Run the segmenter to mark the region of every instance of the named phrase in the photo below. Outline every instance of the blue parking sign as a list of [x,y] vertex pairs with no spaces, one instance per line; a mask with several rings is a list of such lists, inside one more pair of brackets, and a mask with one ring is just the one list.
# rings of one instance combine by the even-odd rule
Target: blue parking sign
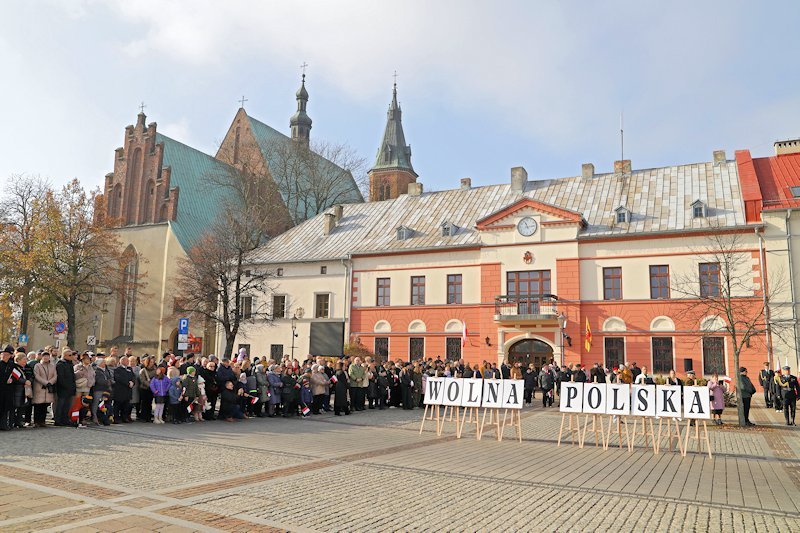
[[181,318],[180,320],[179,318],[178,334],[184,335],[188,334],[189,328],[189,319],[187,318]]

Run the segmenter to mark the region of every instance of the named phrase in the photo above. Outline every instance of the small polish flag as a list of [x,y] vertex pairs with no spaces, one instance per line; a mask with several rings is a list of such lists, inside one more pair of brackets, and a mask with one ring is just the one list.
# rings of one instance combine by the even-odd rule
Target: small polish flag
[[187,413],[191,414],[193,409],[193,403],[192,403],[187,406]]
[[251,399],[251,404],[254,404],[258,403],[259,399],[257,396],[253,396]]
[[299,389],[301,388],[300,384],[295,384],[294,387],[295,389]]
[[333,376],[331,376],[330,381],[335,384],[336,382],[337,384],[338,380],[335,375]]
[[303,406],[301,410],[301,412],[303,416],[307,416],[309,415],[311,411],[307,406]]
[[106,408],[105,406],[105,402],[103,399],[98,405],[98,409],[104,412],[105,412]]
[[18,379],[22,378],[23,374],[18,368],[14,368],[11,373],[11,376],[16,380],[20,380]]
[[465,322],[463,322],[463,326],[461,340],[461,344],[462,348],[466,347],[467,343],[468,330]]
[[80,411],[73,411],[71,414],[71,420],[75,422],[77,422],[79,419],[80,415]]

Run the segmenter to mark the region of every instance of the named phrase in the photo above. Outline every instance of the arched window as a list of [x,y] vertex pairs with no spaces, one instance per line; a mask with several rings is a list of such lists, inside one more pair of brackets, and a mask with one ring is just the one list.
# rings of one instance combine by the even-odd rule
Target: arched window
[[136,208],[138,204],[137,198],[139,190],[139,186],[142,170],[142,150],[138,147],[134,152],[129,164],[126,188],[126,208],[125,212],[126,224],[130,225],[138,223],[137,216],[137,212]]
[[142,214],[140,218],[142,223],[153,223],[153,215],[155,195],[155,184],[153,180],[149,180],[146,185],[143,191],[142,208]]
[[135,249],[131,244],[126,250],[123,255],[123,260],[125,267],[123,276],[122,295],[120,308],[121,312],[120,321],[120,335],[133,339],[136,303],[136,294],[138,275],[139,257]]

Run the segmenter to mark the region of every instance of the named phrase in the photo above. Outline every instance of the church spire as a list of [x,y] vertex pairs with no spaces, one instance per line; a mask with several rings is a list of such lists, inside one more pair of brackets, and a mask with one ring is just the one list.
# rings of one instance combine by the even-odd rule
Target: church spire
[[396,79],[393,88],[392,100],[387,115],[387,121],[382,141],[379,148],[375,164],[371,170],[378,170],[389,169],[406,171],[417,176],[411,163],[411,146],[406,144],[402,124],[402,112],[397,100],[397,87]]
[[290,120],[291,136],[293,140],[303,143],[307,146],[310,140],[310,132],[312,125],[312,121],[306,112],[306,109],[309,95],[305,87],[305,67],[308,65],[304,63],[302,67],[303,71],[301,85],[300,89],[296,92],[297,110]]

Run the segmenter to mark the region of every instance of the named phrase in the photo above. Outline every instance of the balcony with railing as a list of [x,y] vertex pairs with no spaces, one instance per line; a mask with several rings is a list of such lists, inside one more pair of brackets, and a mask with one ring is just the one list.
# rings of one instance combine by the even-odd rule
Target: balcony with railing
[[558,297],[546,293],[545,295],[527,295],[523,296],[509,295],[503,295],[495,297],[495,306],[494,321],[499,322],[558,322]]

